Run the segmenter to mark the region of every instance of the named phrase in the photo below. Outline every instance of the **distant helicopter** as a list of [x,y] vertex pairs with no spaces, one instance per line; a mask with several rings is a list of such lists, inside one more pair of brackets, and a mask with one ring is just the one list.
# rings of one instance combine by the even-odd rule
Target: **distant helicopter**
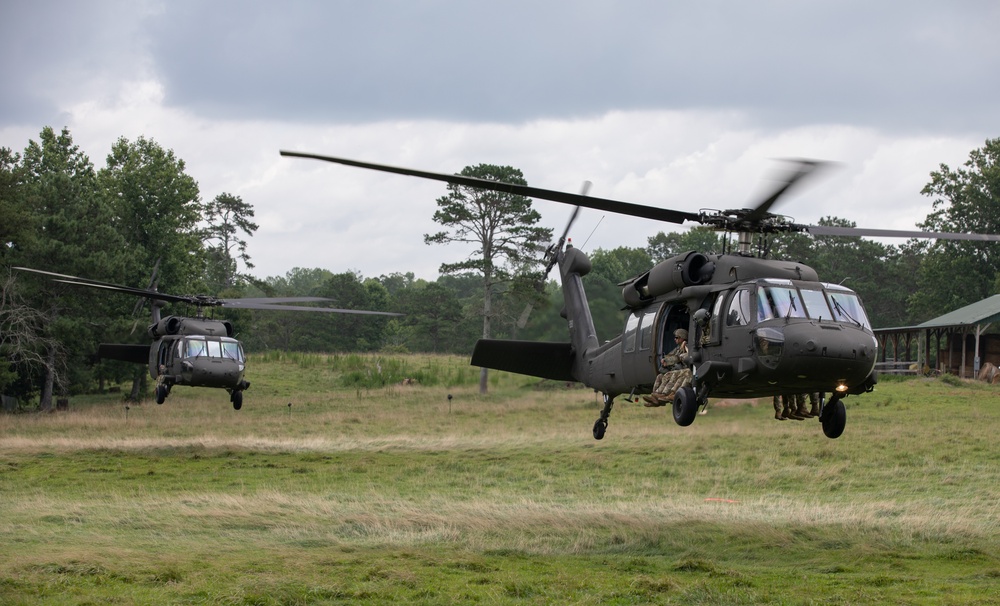
[[[290,305],[286,303],[318,303],[332,301],[323,297],[218,298],[206,295],[172,295],[155,290],[155,273],[148,289],[130,287],[24,267],[14,267],[13,269],[47,276],[57,282],[126,293],[150,300],[152,321],[146,333],[153,339],[152,344],[99,344],[98,357],[148,365],[150,376],[156,381],[155,396],[157,404],[163,404],[174,385],[221,388],[227,390],[234,409],[241,410],[244,392],[251,384],[243,378],[247,359],[242,344],[234,336],[234,326],[227,320],[217,320],[204,317],[203,307],[222,307],[232,309],[248,309],[398,316],[403,315],[397,313]],[[178,302],[196,306],[196,317],[171,316],[161,317],[160,309],[165,302]]]
[[590,258],[566,241],[576,210],[560,238],[548,248],[546,273],[559,264],[570,342],[540,342],[480,339],[470,360],[473,365],[555,380],[580,382],[602,393],[604,406],[593,428],[594,439],[604,438],[615,396],[650,392],[656,378],[658,358],[672,349],[675,329],[687,329],[689,353],[684,362],[692,371],[691,384],[677,390],[672,403],[673,418],[680,426],[689,426],[709,397],[752,398],[805,393],[831,394],[829,401],[821,398],[820,422],[825,436],[837,439],[847,426],[843,397],[870,392],[877,382],[878,345],[860,298],[849,287],[821,282],[815,270],[801,263],[760,258],[753,251],[766,252],[766,239],[769,234],[799,232],[817,235],[896,237],[1000,241],[1000,235],[908,231],[802,225],[768,210],[792,186],[824,164],[816,161],[795,160],[795,169],[770,196],[751,209],[691,213],[468,177],[387,166],[309,153],[282,151],[283,156],[308,158],[558,202],[671,223],[696,222],[738,237],[735,251],[708,255],[692,250],[658,263],[649,271],[620,283],[627,316],[622,334],[602,343],[597,337],[581,278],[591,270]]

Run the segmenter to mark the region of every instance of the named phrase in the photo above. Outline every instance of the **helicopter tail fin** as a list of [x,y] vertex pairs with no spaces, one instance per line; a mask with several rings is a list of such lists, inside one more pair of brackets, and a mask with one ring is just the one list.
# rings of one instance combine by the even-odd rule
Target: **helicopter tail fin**
[[150,345],[130,344],[100,344],[98,351],[98,358],[111,359],[134,363],[147,364],[149,360]]
[[571,343],[539,342],[507,340],[481,339],[476,343],[470,365],[560,381],[577,381],[572,374],[574,351]]

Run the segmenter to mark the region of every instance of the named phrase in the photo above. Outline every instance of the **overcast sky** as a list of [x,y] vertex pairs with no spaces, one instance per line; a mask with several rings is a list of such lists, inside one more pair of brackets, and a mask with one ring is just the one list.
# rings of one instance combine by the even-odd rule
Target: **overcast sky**
[[[441,263],[462,260],[471,251],[455,246],[425,245],[422,235],[440,230],[431,219],[445,184],[278,155],[281,148],[449,173],[480,163],[515,166],[532,186],[571,191],[592,180],[591,195],[687,211],[745,207],[765,192],[781,158],[816,158],[839,163],[771,209],[808,224],[833,215],[870,228],[911,229],[929,213],[932,201],[919,192],[942,162],[956,168],[989,138],[1000,137],[1000,3],[993,1],[600,1],[348,0],[316,1],[106,1],[0,0],[0,145],[20,152],[45,126],[68,127],[76,143],[100,169],[116,139],[146,136],[183,158],[205,201],[228,191],[254,206],[260,227],[248,246],[257,277],[283,275],[295,266],[359,272],[366,277],[405,271],[433,281]],[[570,235],[585,249],[646,246],[648,236],[680,227],[584,210]],[[538,199],[544,223],[559,232],[572,209]]]

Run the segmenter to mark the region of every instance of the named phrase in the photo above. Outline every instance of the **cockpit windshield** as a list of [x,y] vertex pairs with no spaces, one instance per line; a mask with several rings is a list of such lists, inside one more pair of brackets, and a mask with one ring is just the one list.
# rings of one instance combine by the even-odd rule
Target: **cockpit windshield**
[[796,288],[789,286],[775,286],[770,285],[761,287],[758,291],[758,321],[779,318],[806,318],[806,308]]
[[219,338],[194,336],[186,338],[178,342],[178,352],[181,358],[192,358],[203,357],[228,359],[243,362],[244,357],[241,345],[237,340],[226,337]]
[[759,284],[757,292],[757,322],[774,319],[793,318],[809,318],[821,321],[826,320],[849,323],[871,329],[870,324],[859,299],[853,291],[838,285],[823,284],[825,290],[798,288],[789,281],[766,280]]
[[863,307],[857,295],[853,291],[846,290],[833,290],[827,291],[827,295],[836,320],[861,326],[870,330],[871,326]]

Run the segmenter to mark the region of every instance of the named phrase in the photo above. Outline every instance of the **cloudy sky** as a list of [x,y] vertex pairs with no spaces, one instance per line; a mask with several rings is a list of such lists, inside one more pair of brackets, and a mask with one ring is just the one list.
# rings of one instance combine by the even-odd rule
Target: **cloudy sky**
[[[281,148],[449,173],[480,162],[518,167],[532,186],[575,192],[589,179],[591,195],[687,211],[745,207],[765,192],[781,158],[816,158],[839,163],[773,208],[805,224],[833,215],[873,228],[912,229],[932,208],[920,191],[941,163],[957,168],[989,138],[1000,137],[1000,3],[993,1],[830,1],[508,0],[503,2],[467,0],[196,1],[192,0],[0,0],[0,145],[20,152],[46,126],[66,128],[99,169],[117,138],[151,138],[183,159],[206,201],[226,191],[253,205],[260,228],[248,246],[258,277],[281,275],[295,267],[358,271],[367,278],[402,271],[433,280],[440,264],[465,258],[468,248],[424,244],[423,235],[440,229],[431,218],[446,187],[440,183],[279,156]],[[570,235],[587,249],[644,246],[649,236],[681,227],[584,210]],[[572,209],[542,200],[534,202],[546,224],[559,232]]]

